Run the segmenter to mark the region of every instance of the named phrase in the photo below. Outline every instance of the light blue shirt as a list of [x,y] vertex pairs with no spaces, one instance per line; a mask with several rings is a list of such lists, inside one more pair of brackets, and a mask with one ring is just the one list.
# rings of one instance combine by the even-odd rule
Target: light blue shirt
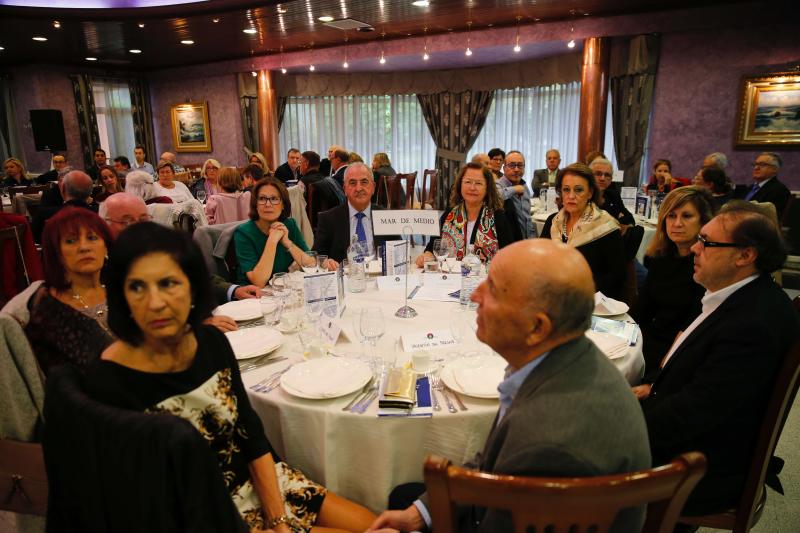
[[[363,212],[365,216],[362,220],[362,222],[367,242],[372,243],[373,242],[373,231],[371,217],[371,208],[369,205]],[[356,214],[359,212],[348,201],[350,236],[350,242],[352,242],[356,232],[357,219]]]
[[[522,385],[533,371],[549,355],[549,351],[531,361],[519,369],[515,371],[510,365],[506,367],[505,376],[503,381],[498,386],[500,406],[497,421],[498,425],[513,402],[513,401]],[[430,513],[421,500],[416,500],[413,504],[416,506],[429,530],[432,526],[432,519]]]
[[150,174],[150,175],[157,176],[154,168],[149,162],[145,162],[140,166],[134,161],[132,167],[133,170],[141,170]]
[[523,239],[536,238],[536,230],[531,217],[531,212],[530,191],[525,181],[521,178],[519,184],[523,186],[524,190],[523,194],[517,194],[514,190],[515,186],[505,175],[496,182],[498,191],[504,201],[511,198],[515,208],[515,217],[522,232]]

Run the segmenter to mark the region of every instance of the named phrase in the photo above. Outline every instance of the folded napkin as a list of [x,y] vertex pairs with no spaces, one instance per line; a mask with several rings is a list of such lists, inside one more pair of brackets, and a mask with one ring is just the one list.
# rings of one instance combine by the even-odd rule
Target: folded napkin
[[627,354],[629,347],[628,343],[624,340],[614,335],[607,333],[589,330],[588,330],[585,335],[610,359],[615,359],[623,357]]
[[379,408],[389,408],[410,409],[414,406],[416,399],[416,381],[414,373],[407,369],[400,367],[394,367],[386,373],[379,399]]
[[613,315],[622,314],[628,311],[629,308],[627,304],[616,300],[606,296],[601,292],[595,292],[595,305],[594,314],[609,315]]
[[379,399],[378,417],[432,417],[433,414],[430,383],[427,376],[420,376],[416,381],[415,385],[416,403],[409,408],[406,405],[401,408],[393,407],[386,407],[382,406]]

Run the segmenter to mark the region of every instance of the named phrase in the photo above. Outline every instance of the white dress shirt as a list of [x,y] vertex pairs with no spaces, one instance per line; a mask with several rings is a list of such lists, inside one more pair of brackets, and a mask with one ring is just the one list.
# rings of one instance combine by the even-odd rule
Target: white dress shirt
[[755,274],[715,292],[709,292],[708,290],[702,299],[702,312],[681,334],[676,340],[664,358],[661,367],[664,367],[675,352],[690,334],[732,294],[745,285],[758,278],[760,274]]

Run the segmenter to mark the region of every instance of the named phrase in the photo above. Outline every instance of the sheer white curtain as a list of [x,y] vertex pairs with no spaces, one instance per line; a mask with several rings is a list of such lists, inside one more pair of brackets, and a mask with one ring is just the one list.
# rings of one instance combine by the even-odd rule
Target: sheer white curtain
[[135,145],[134,129],[129,86],[127,82],[99,79],[93,81],[93,93],[100,137],[102,147],[106,150],[110,161],[119,156],[125,156],[131,159]]
[[286,153],[291,146],[303,151],[312,150],[324,158],[330,145],[337,144],[361,155],[367,165],[371,165],[372,156],[379,151],[387,153],[394,169],[402,173],[418,171],[420,177],[424,168],[433,168],[436,148],[424,120],[415,95],[371,95],[365,96],[311,97],[288,97],[280,135],[280,153]]
[[468,161],[475,154],[488,151],[495,147],[500,147],[505,151],[518,150],[523,153],[528,162],[526,176],[528,182],[534,169],[544,168],[546,150],[553,148],[559,149],[564,165],[575,161],[577,155],[580,96],[580,82],[572,82],[567,84],[556,84],[548,86],[497,90],[485,124],[468,155]]

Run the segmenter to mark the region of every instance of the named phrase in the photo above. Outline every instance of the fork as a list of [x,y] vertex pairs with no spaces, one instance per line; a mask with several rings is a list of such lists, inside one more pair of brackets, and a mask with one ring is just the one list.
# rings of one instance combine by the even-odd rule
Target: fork
[[436,411],[441,411],[441,406],[439,403],[436,393],[436,388],[437,378],[434,374],[430,372],[425,374],[429,379],[431,386],[431,393],[433,405],[433,409]]
[[435,381],[434,388],[440,392],[444,398],[449,412],[451,413],[455,413],[458,411],[452,403],[446,390],[439,376],[434,378]]
[[295,365],[291,364],[282,370],[274,373],[261,381],[251,386],[250,389],[255,391],[264,393],[272,391],[280,382],[280,377]]
[[250,365],[243,369],[240,369],[240,373],[248,372],[249,371],[266,366],[267,366],[283,361],[287,360],[288,358],[284,356],[281,357],[271,358],[258,363]]

